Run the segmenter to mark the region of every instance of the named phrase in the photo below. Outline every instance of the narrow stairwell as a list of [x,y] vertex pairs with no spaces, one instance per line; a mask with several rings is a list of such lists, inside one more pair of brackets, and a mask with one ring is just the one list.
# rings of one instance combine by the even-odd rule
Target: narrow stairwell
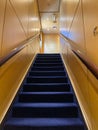
[[74,100],[74,96],[69,80],[68,76],[63,64],[60,54],[38,54],[35,59],[35,60],[30,69],[22,86],[22,90],[19,92],[18,101],[14,103],[13,108],[12,106],[12,111],[11,115],[6,122],[3,130],[86,130],[84,125],[84,121],[82,120],[80,116],[77,102]]

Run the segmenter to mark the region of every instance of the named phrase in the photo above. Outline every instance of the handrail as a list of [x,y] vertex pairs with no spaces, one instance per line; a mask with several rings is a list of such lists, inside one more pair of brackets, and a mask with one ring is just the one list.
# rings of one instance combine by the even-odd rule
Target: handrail
[[[93,63],[92,62],[87,56],[85,57],[78,49],[78,51],[74,49],[72,49],[73,53],[82,61],[82,63],[86,64],[85,65],[96,78],[97,80],[98,78],[98,67]],[[65,40],[69,41],[69,45],[70,43],[70,39],[66,38],[64,35],[60,34],[61,37]]]
[[3,58],[0,59],[0,67],[5,63],[11,58],[19,52],[29,44],[29,42],[33,40],[39,36],[39,32],[38,34],[36,34],[33,36],[27,39],[21,43],[22,44],[12,50],[8,55]]
[[75,52],[77,51],[72,50],[75,55],[78,56],[78,57],[86,66],[94,76],[98,79],[98,67],[94,64],[92,63],[90,59],[86,57],[86,59],[81,53]]

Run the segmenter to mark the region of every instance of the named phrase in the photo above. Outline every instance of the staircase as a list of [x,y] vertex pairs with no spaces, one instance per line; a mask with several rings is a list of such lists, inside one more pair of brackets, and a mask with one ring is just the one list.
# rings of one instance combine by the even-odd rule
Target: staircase
[[38,54],[35,59],[35,60],[28,73],[24,82],[23,81],[22,89],[19,93],[18,100],[13,106],[11,115],[6,122],[3,130],[86,130],[84,126],[84,123],[80,116],[79,110],[78,109],[78,105],[75,100],[74,96],[68,77],[61,58],[60,54]]

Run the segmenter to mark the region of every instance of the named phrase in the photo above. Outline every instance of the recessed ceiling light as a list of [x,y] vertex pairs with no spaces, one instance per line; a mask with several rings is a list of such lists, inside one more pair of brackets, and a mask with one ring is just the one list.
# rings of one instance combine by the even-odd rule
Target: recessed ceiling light
[[56,29],[57,29],[57,26],[54,26],[51,28]]

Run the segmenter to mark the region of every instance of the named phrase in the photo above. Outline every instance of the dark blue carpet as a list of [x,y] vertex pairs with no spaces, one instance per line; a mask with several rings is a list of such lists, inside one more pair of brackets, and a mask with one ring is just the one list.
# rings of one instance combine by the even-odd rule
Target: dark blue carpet
[[67,73],[62,61],[60,54],[38,54],[35,59],[22,85],[22,88],[18,95],[18,101],[13,104],[11,113],[9,117],[5,123],[4,122],[4,126],[3,130],[86,130],[85,124],[83,119],[80,113],[80,108],[79,110],[78,104],[75,98]]

